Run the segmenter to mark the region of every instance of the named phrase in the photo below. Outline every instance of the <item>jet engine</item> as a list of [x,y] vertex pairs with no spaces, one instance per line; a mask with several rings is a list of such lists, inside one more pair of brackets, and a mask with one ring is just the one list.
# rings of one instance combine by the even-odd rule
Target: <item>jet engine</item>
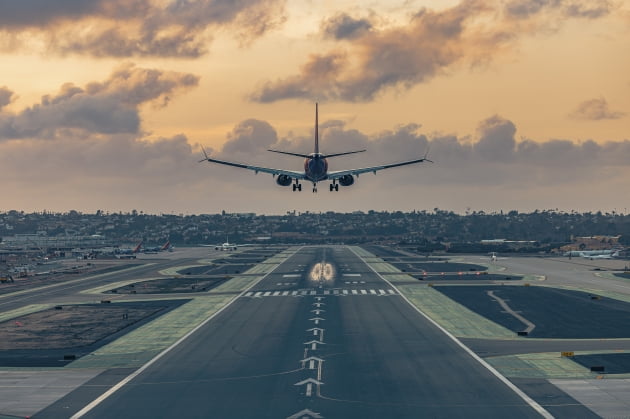
[[354,182],[354,177],[351,175],[344,175],[338,179],[339,184],[340,184],[343,186],[349,186],[353,184]]
[[279,175],[276,180],[276,183],[281,186],[288,186],[292,183],[292,179],[290,176],[284,175]]

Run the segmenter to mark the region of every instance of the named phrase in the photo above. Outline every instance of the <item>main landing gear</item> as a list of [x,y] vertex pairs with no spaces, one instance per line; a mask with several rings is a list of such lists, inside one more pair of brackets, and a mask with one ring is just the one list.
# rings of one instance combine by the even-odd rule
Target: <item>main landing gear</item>
[[335,190],[333,191],[338,191],[339,189],[339,185],[335,183],[331,183],[329,186],[329,190],[331,191]]
[[302,184],[297,183],[297,180],[296,183],[293,184],[293,191],[300,191],[302,190],[301,185]]

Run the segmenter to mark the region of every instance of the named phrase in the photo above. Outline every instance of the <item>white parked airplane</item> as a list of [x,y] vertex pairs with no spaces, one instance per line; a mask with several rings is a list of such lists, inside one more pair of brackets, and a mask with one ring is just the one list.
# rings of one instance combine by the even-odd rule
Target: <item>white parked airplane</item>
[[230,243],[226,241],[226,242],[220,245],[215,246],[215,250],[228,251],[233,250],[237,250],[238,246],[235,244],[230,244]]
[[317,192],[317,183],[323,181],[330,181],[329,190],[339,191],[339,185],[348,186],[354,184],[354,178],[361,174],[371,172],[375,173],[380,170],[424,162],[432,162],[427,157],[426,153],[422,158],[377,166],[329,172],[327,158],[357,153],[366,151],[360,150],[330,154],[324,154],[319,152],[318,119],[318,106],[316,102],[314,152],[309,155],[275,150],[268,151],[305,158],[303,172],[255,166],[216,159],[212,158],[203,150],[205,158],[199,162],[206,161],[251,170],[255,172],[271,173],[276,178],[276,183],[281,186],[288,186],[293,184],[293,191],[301,191],[301,180],[313,182],[313,192]]
[[226,242],[223,243],[219,245],[201,245],[204,247],[214,247],[215,250],[228,251],[234,251],[238,250],[238,247],[249,246],[251,245],[238,245],[233,243],[229,243],[229,240],[226,236]]
[[611,259],[619,257],[619,250],[592,250],[590,251],[587,250],[583,251],[569,251],[564,253],[564,256],[570,256],[568,257],[577,256],[593,260],[596,259]]

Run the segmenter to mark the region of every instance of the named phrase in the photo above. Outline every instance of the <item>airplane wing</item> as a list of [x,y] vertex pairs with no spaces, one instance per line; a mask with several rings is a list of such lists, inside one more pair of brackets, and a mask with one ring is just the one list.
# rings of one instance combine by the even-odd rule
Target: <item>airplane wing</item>
[[327,178],[331,180],[340,178],[348,175],[357,176],[361,174],[371,172],[375,173],[380,170],[407,165],[419,163],[427,161],[433,163],[425,157],[424,158],[382,165],[363,168],[335,171],[329,172]]
[[292,171],[288,170],[271,168],[255,166],[233,162],[216,159],[209,157],[204,150],[205,159],[199,161],[201,162],[206,161],[230,166],[235,167],[242,168],[254,171],[256,173],[262,172],[263,173],[268,173],[274,175],[284,175],[294,179],[298,179],[302,180],[306,178],[304,172]]

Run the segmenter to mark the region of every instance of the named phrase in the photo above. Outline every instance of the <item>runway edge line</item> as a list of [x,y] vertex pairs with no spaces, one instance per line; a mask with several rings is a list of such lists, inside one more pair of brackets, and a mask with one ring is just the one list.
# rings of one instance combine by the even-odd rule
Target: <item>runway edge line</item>
[[[114,386],[80,410],[70,417],[70,419],[77,419],[81,418],[121,388],[143,372],[160,359],[184,341],[198,330],[209,322],[260,282],[275,271],[283,262],[278,264],[275,268],[270,271],[253,283],[232,300],[222,307],[201,323],[182,337],[134,372],[122,380]],[[301,246],[286,258],[285,261],[293,256],[303,248]]]
[[497,370],[480,357],[464,344],[455,336],[448,331],[427,315],[410,301],[401,291],[379,273],[356,252],[352,246],[348,248],[360,259],[380,278],[399,293],[402,298],[421,315],[440,330],[477,361],[511,389],[529,405],[543,417],[549,419],[554,419],[554,416],[505,377]]

